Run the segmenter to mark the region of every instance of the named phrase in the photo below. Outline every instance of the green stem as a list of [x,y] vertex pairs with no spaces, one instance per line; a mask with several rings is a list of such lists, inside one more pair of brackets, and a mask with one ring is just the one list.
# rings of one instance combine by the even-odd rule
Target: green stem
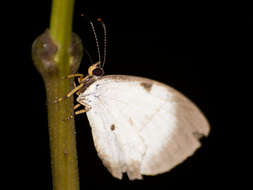
[[50,142],[51,160],[53,183],[53,190],[79,190],[79,185],[78,168],[74,120],[72,119],[66,119],[73,115],[73,97],[64,99],[58,103],[56,100],[67,95],[73,88],[73,80],[66,79],[66,76],[71,73],[76,72],[79,66],[82,55],[82,47],[81,42],[78,36],[72,34],[72,21],[74,4],[74,0],[53,0],[52,5],[52,10],[50,24],[50,28],[35,40],[32,49],[32,54],[35,66],[41,74],[45,84],[47,95],[48,115],[48,119]]
[[[51,82],[46,83],[48,102],[49,131],[50,137],[51,160],[53,181],[53,186],[54,190],[79,190],[79,185],[78,168],[75,135],[74,120],[67,121],[63,119],[73,115],[73,99],[71,98],[55,104],[50,103],[57,97],[64,97],[73,88],[69,80],[62,80],[61,76],[66,77],[70,72],[70,61],[69,48],[71,43],[72,29],[72,21],[74,4],[74,0],[53,0],[52,5],[52,10],[49,30],[53,41],[57,45],[58,51],[55,56],[54,60],[59,70],[59,75],[49,81]],[[51,102],[50,98],[53,98]]]
[[49,28],[52,39],[56,44],[59,48],[55,58],[56,64],[59,64],[59,69],[63,69],[64,72],[64,70],[70,68],[66,65],[69,60],[67,59],[68,53],[68,49],[70,45],[71,41],[72,27],[72,21],[74,4],[74,0],[53,0],[52,3],[52,10],[50,22],[50,28]]
[[[78,168],[75,135],[74,119],[66,120],[66,119],[73,115],[73,98],[66,99],[61,102],[57,103],[52,103],[55,99],[55,97],[63,97],[66,93],[68,88],[67,87],[71,85],[63,80],[56,77],[51,79],[50,82],[46,82],[47,93],[48,101],[48,116],[49,128],[50,140],[51,158],[51,162],[53,181],[53,190],[78,190],[79,188]],[[68,89],[71,90],[71,88]]]

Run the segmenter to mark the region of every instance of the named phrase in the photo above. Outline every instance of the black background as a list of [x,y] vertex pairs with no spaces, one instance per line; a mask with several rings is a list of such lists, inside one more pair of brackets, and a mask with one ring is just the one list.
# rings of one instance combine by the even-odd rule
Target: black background
[[[220,16],[220,10],[216,9],[214,11],[205,7],[201,9],[188,9],[188,5],[180,6],[165,4],[146,3],[138,6],[134,3],[120,2],[103,5],[98,2],[94,7],[80,0],[76,0],[73,27],[73,31],[80,36],[86,49],[90,52],[94,61],[97,61],[96,47],[94,38],[87,21],[79,15],[83,12],[94,21],[100,41],[103,42],[103,31],[101,25],[96,23],[96,19],[100,17],[104,20],[108,31],[108,40],[107,59],[104,69],[106,74],[120,74],[141,76],[164,82],[180,91],[196,103],[207,117],[211,126],[211,132],[208,138],[203,139],[203,145],[194,156],[188,159],[182,164],[167,173],[153,177],[145,176],[143,181],[129,181],[125,175],[122,181],[113,178],[103,166],[97,155],[94,147],[90,129],[86,116],[82,115],[76,118],[77,143],[79,160],[80,180],[81,189],[90,189],[94,187],[98,187],[114,189],[118,188],[122,189],[145,188],[169,189],[194,188],[206,189],[208,187],[226,186],[234,182],[227,176],[233,172],[227,152],[229,143],[224,135],[225,131],[234,129],[229,125],[224,125],[225,102],[227,83],[227,75],[229,68],[226,62],[225,49],[229,42],[225,33],[226,18]],[[48,27],[51,3],[50,1],[35,1],[33,2],[23,2],[14,6],[9,13],[9,19],[1,30],[7,31],[8,35],[2,35],[3,40],[6,41],[3,65],[8,69],[2,69],[2,76],[9,82],[4,82],[3,86],[8,95],[8,105],[6,110],[7,116],[3,119],[8,119],[8,127],[11,131],[8,135],[7,146],[11,153],[6,155],[6,159],[14,158],[8,168],[10,179],[16,182],[8,184],[18,186],[15,188],[36,189],[52,189],[49,144],[47,122],[46,97],[42,79],[32,63],[31,54],[31,46],[34,39]],[[85,56],[79,72],[85,74],[90,64]]]

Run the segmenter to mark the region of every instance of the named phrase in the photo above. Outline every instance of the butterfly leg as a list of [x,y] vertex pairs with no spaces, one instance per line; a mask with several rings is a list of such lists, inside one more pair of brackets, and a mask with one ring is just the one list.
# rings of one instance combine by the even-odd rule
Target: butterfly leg
[[89,108],[84,107],[86,108],[79,110],[75,112],[75,116],[76,115],[80,114],[85,113],[91,109]]
[[[75,81],[73,81],[74,85],[74,89],[78,86]],[[78,91],[75,93],[79,96],[80,95],[80,91]],[[80,83],[79,82],[79,84],[80,84]]]
[[75,110],[81,106],[82,105],[78,103],[78,105],[77,103],[74,107],[74,111]]
[[75,73],[73,74],[71,74],[66,77],[71,78],[75,78],[73,77],[83,78],[85,76],[83,74]]
[[[78,115],[84,113],[85,113],[91,109],[91,105],[90,107],[88,104],[83,105],[85,106],[85,108],[74,112],[74,115]],[[81,106],[81,104],[77,104],[74,106],[74,110],[75,110]],[[71,116],[67,119],[71,119],[74,117],[72,116]]]
[[68,75],[68,78],[78,77],[78,79],[79,85],[76,85],[74,81],[74,84],[75,88],[70,91],[66,96],[59,98],[53,103],[56,103],[62,101],[63,99],[71,97],[74,93],[77,93],[77,95],[81,94],[78,92],[85,84],[84,80],[85,81],[91,76],[87,75],[86,77],[82,77],[85,75],[81,74],[76,74],[78,73],[74,74]]
[[[77,111],[75,111],[75,115],[81,114],[87,112],[91,109],[91,106],[85,103],[82,103],[82,104],[84,107],[85,108]],[[74,106],[74,110],[81,106],[81,104],[78,104]]]
[[67,97],[70,97],[84,86],[84,83],[82,83],[77,86],[67,94]]
[[75,73],[76,74],[72,74],[68,75],[68,79],[69,78],[79,77],[77,79],[79,83],[79,84],[84,81],[88,79],[89,75],[88,74],[85,78],[83,74]]
[[[91,109],[91,106],[87,104],[83,105],[85,106],[85,108],[74,112],[74,115],[78,115],[84,113],[85,113]],[[83,106],[81,104],[77,104],[74,106],[74,110],[75,110],[81,106]],[[65,120],[73,119],[74,118],[71,114],[71,116],[67,117]]]
[[[83,105],[85,108],[77,111],[75,111],[75,115],[76,115],[87,112],[88,111],[91,109],[91,106],[85,103],[82,103],[86,105]],[[80,103],[76,104],[74,107],[74,111],[75,110],[80,107],[81,105],[82,107],[82,104],[78,104]]]
[[[58,98],[53,102],[56,103],[61,102],[63,100],[70,97],[71,96],[72,96],[76,91],[78,96],[79,94],[79,92],[77,92],[83,85],[80,84],[78,85],[77,86],[74,80],[74,89],[67,94],[68,95],[60,98]],[[78,82],[82,80],[84,75],[83,74],[75,73],[73,74],[71,74],[67,76],[68,79],[76,77],[78,77]]]
[[84,83],[82,83],[77,86],[72,90],[65,96],[60,98],[58,98],[53,102],[56,103],[61,102],[63,100],[70,97],[84,86]]
[[78,78],[79,85],[77,85],[74,83],[75,88],[67,94],[67,97],[69,97],[73,95],[73,94],[77,92],[77,95],[81,94],[78,92],[77,91],[84,86],[85,82],[83,81],[86,81],[89,77],[89,75],[88,75],[84,77],[84,76],[83,74],[75,73],[76,74],[72,74],[68,75],[68,79],[69,78],[79,77]]

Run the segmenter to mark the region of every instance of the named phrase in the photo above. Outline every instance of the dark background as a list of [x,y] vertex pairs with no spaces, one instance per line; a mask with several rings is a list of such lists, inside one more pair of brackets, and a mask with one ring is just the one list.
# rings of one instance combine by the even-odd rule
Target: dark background
[[[227,84],[229,69],[226,59],[226,46],[231,43],[228,39],[226,29],[226,17],[221,17],[219,9],[212,10],[205,7],[201,9],[188,9],[188,5],[178,6],[157,3],[143,4],[139,6],[125,2],[116,2],[112,4],[103,5],[98,3],[94,6],[86,4],[80,0],[76,0],[76,4],[74,16],[73,31],[81,37],[85,48],[89,51],[94,61],[97,61],[96,46],[94,38],[87,21],[79,16],[83,12],[94,21],[100,41],[103,42],[103,31],[101,25],[96,23],[96,18],[101,17],[107,26],[108,38],[107,60],[104,69],[106,74],[120,74],[141,76],[164,82],[180,91],[196,103],[207,117],[211,126],[211,132],[208,138],[203,139],[202,148],[198,150],[194,156],[188,159],[182,164],[167,173],[153,177],[145,176],[143,181],[129,181],[125,175],[122,181],[113,178],[103,166],[96,153],[86,115],[77,116],[76,121],[77,141],[81,189],[90,189],[94,187],[111,188],[109,189],[124,188],[128,189],[139,188],[175,189],[188,188],[226,187],[236,182],[227,176],[233,173],[235,164],[227,158],[229,146],[229,142],[224,134],[226,130],[233,131],[231,125],[225,125],[224,116],[228,108],[224,107],[227,100]],[[46,97],[42,79],[32,63],[31,54],[31,46],[34,39],[48,27],[51,3],[50,1],[35,1],[27,3],[23,2],[15,5],[8,14],[10,19],[1,30],[7,31],[8,35],[2,35],[2,39],[6,41],[3,65],[8,69],[2,69],[2,75],[7,81],[3,85],[8,95],[6,112],[9,130],[7,144],[11,153],[6,155],[7,159],[13,160],[9,166],[8,173],[13,183],[8,184],[27,189],[52,189],[49,144],[47,122]],[[85,56],[79,72],[85,74],[90,64]]]

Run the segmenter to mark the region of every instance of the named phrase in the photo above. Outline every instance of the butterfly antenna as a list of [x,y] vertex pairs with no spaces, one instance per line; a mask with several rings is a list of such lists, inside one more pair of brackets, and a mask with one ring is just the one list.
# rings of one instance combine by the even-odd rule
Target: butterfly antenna
[[106,59],[106,53],[107,39],[107,33],[105,23],[101,20],[103,19],[99,18],[96,20],[101,23],[103,27],[104,33],[104,54],[102,67],[103,69]]
[[84,50],[86,54],[87,55],[91,65],[95,64],[94,63],[89,52],[85,47]]
[[98,55],[100,64],[101,64],[101,55],[100,51],[99,44],[97,36],[94,25],[93,24],[89,19],[90,24],[92,28],[96,43]]

